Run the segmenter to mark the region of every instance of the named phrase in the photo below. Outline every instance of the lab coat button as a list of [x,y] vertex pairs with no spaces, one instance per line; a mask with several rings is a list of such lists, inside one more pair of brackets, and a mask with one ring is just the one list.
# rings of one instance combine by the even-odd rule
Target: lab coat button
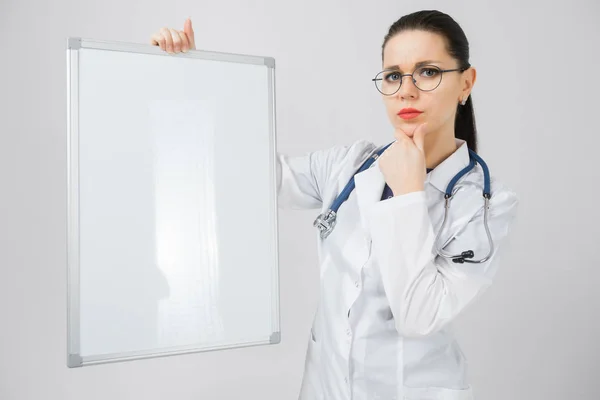
[[360,283],[357,281],[354,282],[356,288],[359,288],[360,287]]

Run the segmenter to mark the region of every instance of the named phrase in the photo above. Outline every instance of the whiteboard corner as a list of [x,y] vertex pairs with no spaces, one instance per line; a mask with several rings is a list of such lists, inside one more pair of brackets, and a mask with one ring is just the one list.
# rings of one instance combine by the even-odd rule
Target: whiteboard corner
[[78,50],[81,48],[82,44],[81,38],[75,37],[69,37],[67,40],[67,49]]
[[69,354],[68,357],[67,364],[69,368],[78,367],[82,366],[83,361],[81,356],[78,354]]
[[277,344],[281,342],[281,334],[278,330],[278,332],[273,332],[271,335],[270,340],[270,344]]
[[275,68],[275,58],[271,57],[265,57],[264,60],[266,66],[271,68]]

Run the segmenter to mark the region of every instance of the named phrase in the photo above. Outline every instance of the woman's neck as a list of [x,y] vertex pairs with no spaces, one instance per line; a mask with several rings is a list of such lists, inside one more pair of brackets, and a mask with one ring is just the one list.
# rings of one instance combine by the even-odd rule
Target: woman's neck
[[458,147],[455,140],[454,136],[446,134],[442,135],[435,135],[433,132],[425,137],[424,149],[426,157],[426,168],[432,169],[436,167],[456,151]]

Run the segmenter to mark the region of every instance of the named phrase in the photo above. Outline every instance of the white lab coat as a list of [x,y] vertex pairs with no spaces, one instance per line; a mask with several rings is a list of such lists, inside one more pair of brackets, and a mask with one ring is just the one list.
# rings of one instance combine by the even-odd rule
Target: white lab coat
[[[490,285],[498,267],[498,255],[516,212],[518,201],[515,193],[491,176],[491,197],[488,223],[495,246],[494,256],[483,264],[458,264],[436,255],[432,245],[443,219],[445,190],[450,180],[469,163],[468,147],[463,140],[455,139],[458,149],[427,175],[424,191],[410,193],[380,201],[385,182],[377,161],[368,169],[355,176],[356,188],[338,210],[337,224],[327,239],[321,239],[315,227],[320,270],[320,298],[308,343],[300,400],[473,400],[473,390],[467,379],[466,359],[452,333],[452,321]],[[279,208],[318,209],[325,212],[362,164],[378,146],[364,139],[345,146],[337,146],[296,157],[277,154],[277,184]],[[477,260],[487,254],[488,244],[484,226],[482,189],[468,185],[451,200],[449,219],[440,241],[448,253],[457,254],[472,249]],[[460,182],[467,180],[483,185],[483,169],[477,164]]]

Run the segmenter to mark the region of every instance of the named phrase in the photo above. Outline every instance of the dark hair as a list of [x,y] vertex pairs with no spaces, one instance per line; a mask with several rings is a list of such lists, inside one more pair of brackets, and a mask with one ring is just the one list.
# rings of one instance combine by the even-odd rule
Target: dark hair
[[[383,60],[383,53],[386,43],[394,36],[404,31],[411,30],[420,30],[438,34],[442,36],[445,40],[447,53],[459,62],[458,68],[467,69],[470,67],[469,60],[469,44],[464,32],[458,24],[453,18],[446,14],[436,10],[422,10],[403,16],[391,25],[382,45],[382,62]],[[455,122],[455,136],[466,141],[469,148],[477,153],[477,136],[474,112],[472,100],[472,94],[470,94],[465,105],[458,104]]]

